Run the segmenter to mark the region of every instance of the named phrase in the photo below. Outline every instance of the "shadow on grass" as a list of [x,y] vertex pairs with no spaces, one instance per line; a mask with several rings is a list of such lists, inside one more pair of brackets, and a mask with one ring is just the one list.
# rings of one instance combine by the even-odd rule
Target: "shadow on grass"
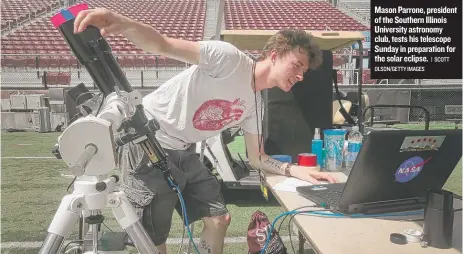
[[233,204],[240,207],[254,207],[258,206],[273,207],[279,207],[281,206],[273,195],[269,192],[269,200],[267,201],[264,197],[260,190],[226,190],[222,193],[227,204]]

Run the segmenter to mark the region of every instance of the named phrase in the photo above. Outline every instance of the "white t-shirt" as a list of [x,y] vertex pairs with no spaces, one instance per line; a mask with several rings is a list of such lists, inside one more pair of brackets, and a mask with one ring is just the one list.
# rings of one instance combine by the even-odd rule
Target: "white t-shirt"
[[[239,125],[247,132],[257,134],[262,134],[262,126],[263,113],[260,92],[257,92],[257,118],[256,113],[256,96],[252,88],[252,70],[253,60],[230,43],[219,41],[200,41],[200,57],[199,64],[190,67],[169,80],[151,93],[144,97],[143,103],[148,119],[154,118],[159,122],[160,128],[156,133],[156,137],[164,148],[183,150],[188,148],[191,143],[199,142],[216,135],[228,128]],[[259,123],[259,132],[256,130]]]

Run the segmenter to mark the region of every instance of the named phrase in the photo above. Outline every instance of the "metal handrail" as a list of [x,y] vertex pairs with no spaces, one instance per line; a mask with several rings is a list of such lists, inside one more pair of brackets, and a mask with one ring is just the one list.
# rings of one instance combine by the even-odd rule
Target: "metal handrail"
[[425,130],[429,130],[430,114],[428,110],[422,106],[414,105],[402,105],[400,104],[396,105],[381,104],[377,105],[371,105],[365,108],[364,113],[363,111],[363,116],[364,118],[366,114],[369,109],[371,109],[371,112],[370,123],[372,127],[374,123],[374,108],[407,108],[411,109],[416,108],[423,110],[425,114]]

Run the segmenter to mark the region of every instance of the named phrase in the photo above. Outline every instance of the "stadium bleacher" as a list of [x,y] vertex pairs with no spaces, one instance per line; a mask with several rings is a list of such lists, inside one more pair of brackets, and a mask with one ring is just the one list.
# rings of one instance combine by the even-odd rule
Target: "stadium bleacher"
[[[255,0],[250,1],[244,0],[229,0],[225,2],[224,19],[225,29],[238,30],[277,30],[285,28],[292,28],[310,30],[358,31],[368,30],[368,28],[342,12],[328,2],[324,1],[299,1],[283,0],[277,1]],[[334,55],[334,67],[340,67],[346,64],[345,59],[339,55]],[[253,55],[257,55],[261,52],[253,50],[248,52]]]
[[[61,8],[63,2],[52,0],[7,0],[2,3],[2,14],[8,12],[10,19],[20,17],[22,13],[30,18],[32,13],[45,13],[35,18],[28,24],[9,33],[1,38],[2,48],[1,66],[5,71],[14,70],[30,70],[49,71],[43,78],[47,84],[66,84],[73,75],[68,72],[79,67],[78,62],[57,29],[50,23],[50,16]],[[369,29],[345,14],[328,2],[324,1],[302,1],[286,0],[276,1],[254,0],[225,0],[224,17],[224,29],[255,29],[276,30],[284,28],[295,28],[313,30],[361,31]],[[171,37],[196,41],[203,39],[206,16],[206,0],[135,0],[122,0],[118,1],[106,0],[86,0],[90,8],[103,7],[117,12],[139,21],[155,26],[161,33]],[[134,46],[131,42],[121,36],[111,36],[107,39],[122,68],[126,69],[165,68],[184,68],[186,64],[166,57],[150,55]],[[342,67],[346,62],[346,58],[335,55],[335,67]],[[367,72],[363,75],[365,81],[371,81]],[[249,53],[258,54],[258,51]],[[9,3],[3,7],[5,2]]]
[[362,25],[347,15],[341,12],[328,2],[324,1],[275,1],[255,0],[251,1],[241,0],[229,0],[225,2],[225,25],[226,29],[252,29],[277,30],[285,28],[294,28],[310,30],[325,30],[348,31],[361,31],[369,29]]
[[1,29],[12,28],[19,24],[23,22],[34,18],[41,14],[51,11],[56,8],[60,6],[59,0],[3,0],[1,6]]
[[[161,33],[174,38],[179,38],[196,41],[203,39],[205,14],[205,0],[181,0],[173,1],[165,0],[157,1],[141,0],[135,1],[89,0],[84,2],[91,8],[103,7],[117,12],[136,20],[155,26]],[[29,25],[2,38],[2,54],[11,55],[2,57],[2,67],[9,68],[35,68],[39,69],[76,68],[78,64],[70,49],[57,29],[51,24],[49,16],[38,18]],[[122,55],[118,59],[122,67],[146,67],[165,66],[176,66],[180,62],[161,57],[157,59],[153,56],[147,56],[146,53],[136,47],[123,36],[109,36],[107,39],[115,55]],[[31,55],[51,55],[49,56],[33,57]]]
[[371,7],[370,0],[342,0],[340,3],[341,6],[349,10],[358,15],[362,18],[369,21],[370,19],[370,13]]

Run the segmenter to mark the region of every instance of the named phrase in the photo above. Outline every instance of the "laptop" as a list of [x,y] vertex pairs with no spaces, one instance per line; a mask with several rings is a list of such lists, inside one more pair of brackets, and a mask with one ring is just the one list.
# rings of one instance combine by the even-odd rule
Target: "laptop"
[[323,184],[297,187],[297,193],[318,204],[341,213],[348,214],[358,213],[371,214],[416,210],[424,208],[426,191],[430,189],[441,189],[462,157],[462,130],[372,130],[364,136],[363,144],[346,183]]

